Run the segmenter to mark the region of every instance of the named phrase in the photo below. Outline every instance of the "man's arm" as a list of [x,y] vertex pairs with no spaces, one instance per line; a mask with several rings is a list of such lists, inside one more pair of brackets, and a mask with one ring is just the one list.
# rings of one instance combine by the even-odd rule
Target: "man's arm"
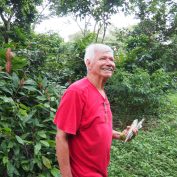
[[72,177],[71,169],[70,164],[69,155],[68,138],[68,134],[59,129],[57,129],[56,140],[56,151],[57,159],[59,164],[61,175],[63,177]]

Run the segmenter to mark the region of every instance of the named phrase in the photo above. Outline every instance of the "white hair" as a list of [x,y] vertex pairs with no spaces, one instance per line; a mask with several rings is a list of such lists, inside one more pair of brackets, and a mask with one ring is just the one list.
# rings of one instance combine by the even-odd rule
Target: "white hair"
[[112,56],[114,52],[113,51],[109,46],[104,44],[94,43],[95,44],[91,44],[88,46],[87,47],[85,50],[84,62],[86,63],[87,58],[88,60],[92,60],[95,56],[95,53],[96,51],[101,52],[108,52],[112,53]]

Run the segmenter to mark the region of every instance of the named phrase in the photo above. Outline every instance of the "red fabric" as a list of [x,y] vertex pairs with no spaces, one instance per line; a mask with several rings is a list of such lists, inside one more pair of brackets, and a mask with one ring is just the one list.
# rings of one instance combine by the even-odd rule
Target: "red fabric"
[[72,135],[68,138],[69,144],[70,156],[70,160],[73,177],[107,177],[107,169],[110,159],[110,151],[112,140],[112,115],[108,99],[104,99],[94,86],[89,82],[87,77],[76,82],[70,86],[64,94],[61,101],[55,117],[54,122],[58,128]]

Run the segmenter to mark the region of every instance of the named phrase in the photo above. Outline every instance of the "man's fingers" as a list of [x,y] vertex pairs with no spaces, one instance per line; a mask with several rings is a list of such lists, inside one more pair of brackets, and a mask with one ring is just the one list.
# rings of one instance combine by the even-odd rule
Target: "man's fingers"
[[136,137],[138,134],[138,129],[136,128],[133,129],[133,133]]
[[131,126],[127,126],[126,130],[127,128],[129,130]]

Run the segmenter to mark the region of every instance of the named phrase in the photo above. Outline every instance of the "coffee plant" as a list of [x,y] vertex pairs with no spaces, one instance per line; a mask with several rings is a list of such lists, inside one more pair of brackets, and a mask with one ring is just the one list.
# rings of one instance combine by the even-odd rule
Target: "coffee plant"
[[59,100],[61,94],[64,89],[58,85],[50,85],[46,78],[38,77],[34,79],[29,77],[26,75],[19,75],[15,72],[9,73],[5,71],[1,71],[0,74],[0,172],[3,177],[10,176],[10,177],[17,176],[31,176],[40,176],[38,177],[48,176],[48,177],[52,176],[56,177],[59,173],[58,166],[56,161],[55,152],[55,137],[56,129],[53,123],[53,119]]

